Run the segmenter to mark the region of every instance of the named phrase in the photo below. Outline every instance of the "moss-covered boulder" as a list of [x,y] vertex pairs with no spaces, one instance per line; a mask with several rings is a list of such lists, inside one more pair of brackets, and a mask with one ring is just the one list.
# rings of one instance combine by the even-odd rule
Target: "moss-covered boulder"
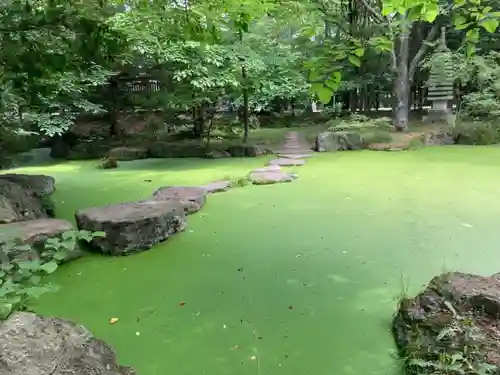
[[228,146],[227,151],[231,156],[236,157],[256,157],[266,155],[271,153],[270,151],[263,147],[256,145],[233,145],[229,147]]
[[315,146],[315,150],[319,152],[345,151],[346,150],[358,150],[364,148],[364,142],[361,134],[355,132],[341,131],[336,132],[325,132],[321,133],[316,137]]
[[405,360],[406,368],[410,374],[498,374],[500,369],[500,274],[486,277],[452,271],[433,278],[425,290],[413,298],[406,298],[401,301],[393,322],[393,331],[401,356]]
[[205,147],[201,143],[193,142],[167,142],[159,141],[151,144],[148,148],[148,153],[150,157],[155,158],[175,158],[198,157],[206,157],[206,152]]
[[110,149],[110,145],[103,142],[103,143],[96,141],[86,141],[78,144],[70,150],[67,159],[72,160],[81,160],[98,159],[106,155],[109,149]]
[[117,147],[108,151],[106,156],[114,159],[118,161],[127,161],[140,159],[144,159],[148,157],[148,148],[132,147]]

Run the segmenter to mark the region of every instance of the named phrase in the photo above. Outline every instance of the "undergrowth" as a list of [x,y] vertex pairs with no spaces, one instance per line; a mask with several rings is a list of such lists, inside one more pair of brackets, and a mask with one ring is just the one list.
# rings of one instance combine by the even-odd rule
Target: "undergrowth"
[[[405,328],[410,335],[406,347],[402,348],[398,357],[409,374],[454,375],[488,375],[499,374],[499,367],[486,362],[484,357],[485,341],[485,336],[477,321],[477,312],[459,313],[450,302],[444,300],[442,308],[446,311],[442,313],[447,323],[443,325],[437,316],[431,316],[414,325]],[[401,272],[401,291],[398,302],[398,311],[407,310],[407,306],[413,302],[408,293],[408,286]],[[450,270],[443,269],[444,274]],[[432,326],[433,322],[436,326]]]
[[43,277],[56,271],[60,263],[66,260],[72,251],[77,250],[78,241],[90,242],[93,238],[106,236],[104,232],[68,231],[57,237],[47,239],[39,248],[35,245],[24,244],[13,241],[8,241],[0,245],[0,321],[8,318],[13,311],[27,311],[31,302],[45,293],[57,290],[57,286],[45,282]]

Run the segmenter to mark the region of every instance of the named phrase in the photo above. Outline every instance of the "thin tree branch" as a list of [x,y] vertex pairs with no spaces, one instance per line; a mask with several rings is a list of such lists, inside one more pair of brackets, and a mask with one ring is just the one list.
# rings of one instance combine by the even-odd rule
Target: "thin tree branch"
[[385,22],[384,18],[380,13],[376,11],[376,9],[371,6],[368,2],[367,0],[360,0],[361,3],[370,14],[371,15],[380,23],[381,23]]
[[413,81],[414,75],[418,65],[426,54],[428,50],[428,44],[434,41],[437,37],[441,26],[437,23],[435,23],[429,32],[426,38],[422,43],[419,49],[411,61],[409,69],[409,78],[411,83]]

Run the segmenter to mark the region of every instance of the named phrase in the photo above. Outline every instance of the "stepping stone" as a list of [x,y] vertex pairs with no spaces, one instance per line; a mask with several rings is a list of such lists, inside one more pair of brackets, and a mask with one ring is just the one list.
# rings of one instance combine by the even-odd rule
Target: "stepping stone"
[[220,192],[224,192],[228,190],[232,187],[232,182],[229,180],[219,180],[221,181],[216,181],[202,187],[208,194]]
[[279,170],[280,171],[268,171],[258,172],[252,171],[249,176],[250,181],[255,185],[265,185],[279,183],[287,182],[291,182],[298,177],[294,174],[290,173]]
[[105,237],[93,239],[90,245],[103,253],[114,255],[127,255],[150,249],[154,245],[166,240],[172,235],[185,230],[185,213],[184,208],[180,201],[170,200],[146,200],[84,209],[76,212],[75,217],[79,229],[93,232],[102,231],[106,233]]
[[289,166],[301,166],[305,164],[305,160],[301,159],[300,159],[278,158],[280,159],[276,159],[269,161],[268,165]]
[[281,169],[282,168],[278,165],[271,165],[269,166],[268,166],[261,168],[254,169],[252,172],[258,173],[261,172],[280,171]]
[[281,158],[296,159],[301,159],[308,158],[313,156],[313,154],[306,154],[308,153],[300,154],[294,154],[280,153],[277,155]]
[[153,193],[152,200],[161,201],[178,201],[184,208],[186,214],[193,214],[200,210],[206,202],[207,198],[207,191],[203,187],[185,186],[170,186],[164,187],[158,189]]
[[[68,221],[57,219],[43,218],[0,225],[0,263],[6,259],[5,256],[8,255],[8,260],[35,260],[40,259],[41,253],[45,251],[44,246],[46,242],[49,238],[57,238],[64,233],[75,229],[73,225]],[[10,241],[21,244],[31,245],[30,249],[15,249],[7,254],[1,251],[2,245]],[[66,258],[60,261],[69,261],[80,257],[84,254],[75,243],[74,249],[66,249]]]

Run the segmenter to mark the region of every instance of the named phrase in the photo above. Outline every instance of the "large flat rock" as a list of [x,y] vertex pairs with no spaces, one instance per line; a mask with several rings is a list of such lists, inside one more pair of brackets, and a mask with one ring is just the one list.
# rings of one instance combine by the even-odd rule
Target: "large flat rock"
[[278,155],[280,158],[297,159],[305,159],[313,156],[313,154],[309,153],[284,153],[280,152],[282,153],[278,153]]
[[206,202],[207,198],[207,191],[204,187],[186,186],[169,186],[165,187],[162,187],[158,189],[153,193],[152,200],[161,201],[171,201],[180,202],[187,214],[193,214],[200,210]]
[[[0,225],[0,248],[7,243],[12,242],[23,244],[28,244],[32,246],[30,250],[24,249],[20,250],[16,248],[9,255],[9,259],[39,259],[44,250],[44,246],[48,238],[59,238],[63,233],[74,230],[73,225],[69,222],[64,220],[44,218],[46,219],[37,219]],[[76,242],[73,249],[67,249],[66,256],[62,261],[67,261],[75,259],[83,255],[83,253],[79,248]]]
[[184,208],[179,201],[169,200],[149,200],[90,208],[77,211],[75,215],[78,228],[93,232],[102,231],[106,233],[106,237],[94,239],[90,244],[95,248],[104,253],[115,255],[125,255],[149,249],[154,245],[167,239],[172,235],[185,229],[185,213]]
[[213,193],[224,192],[228,190],[232,187],[232,181],[230,180],[219,180],[221,181],[216,181],[206,185],[202,187],[207,193],[211,194]]
[[287,182],[292,182],[298,177],[292,173],[285,172],[280,170],[269,170],[267,171],[254,171],[250,172],[249,176],[249,180],[255,185],[267,185],[271,184]]
[[13,174],[0,174],[0,179],[6,180],[14,183],[20,186],[24,189],[32,191],[35,195],[40,197],[52,194],[55,190],[55,180],[52,176],[42,175]]
[[270,161],[268,163],[269,166],[301,166],[305,164],[305,160],[301,159],[282,158],[278,158]]
[[121,161],[128,161],[147,158],[148,156],[148,148],[130,147],[118,147],[112,149],[108,151],[107,156],[116,160]]
[[[5,375],[136,375],[131,368],[119,365],[113,350],[109,345],[94,336],[84,327],[63,319],[44,317],[26,312],[13,313],[6,321],[0,323],[0,374]],[[77,295],[74,303],[78,303]]]

